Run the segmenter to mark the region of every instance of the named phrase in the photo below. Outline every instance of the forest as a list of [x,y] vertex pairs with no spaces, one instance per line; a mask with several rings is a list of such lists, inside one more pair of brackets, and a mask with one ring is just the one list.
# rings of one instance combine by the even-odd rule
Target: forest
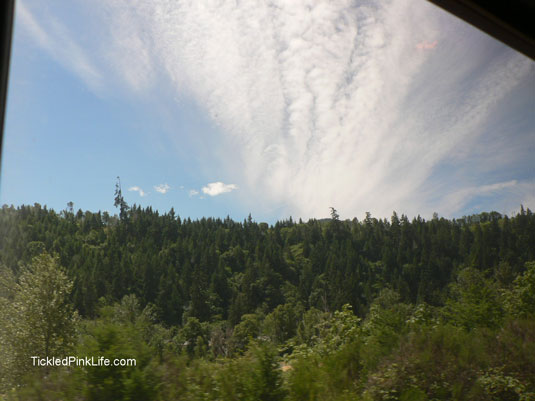
[[[126,203],[118,188],[115,201],[119,214],[75,210],[72,202],[59,212],[37,204],[17,207],[4,205],[0,211],[0,400],[214,400],[535,400],[535,215],[523,206],[514,217],[491,212],[454,219],[398,216],[395,211],[389,220],[373,218],[368,212],[363,220],[342,220],[332,207],[330,219],[302,221],[284,220],[271,225],[248,218],[242,222],[219,218],[183,219],[173,209],[165,213]],[[135,358],[136,366],[45,367],[33,366],[31,356]]]

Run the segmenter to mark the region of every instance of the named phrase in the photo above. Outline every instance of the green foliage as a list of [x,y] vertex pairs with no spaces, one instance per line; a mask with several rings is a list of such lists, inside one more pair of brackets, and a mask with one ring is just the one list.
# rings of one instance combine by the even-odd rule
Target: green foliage
[[233,351],[240,352],[244,351],[249,343],[254,339],[256,339],[260,333],[261,322],[260,317],[256,314],[246,314],[241,317],[241,322],[235,326],[233,332],[231,340],[232,348]]
[[[353,342],[359,337],[360,329],[359,325],[360,319],[354,315],[351,306],[346,304],[340,311],[335,311],[331,317],[322,316],[315,312],[307,314],[304,318],[317,320],[317,322],[313,327],[305,329],[308,331],[307,337],[303,337],[304,328],[300,337],[306,341],[300,342],[298,338],[290,342],[294,348],[290,359],[295,359],[304,356],[315,354],[321,356],[325,356],[335,352],[345,345]],[[303,321],[301,328],[312,323]]]
[[483,327],[496,328],[500,327],[503,317],[503,308],[499,298],[499,293],[495,285],[484,277],[481,272],[473,268],[466,268],[459,272],[456,282],[451,284],[451,288],[452,298],[448,299],[444,312],[446,319],[456,325],[463,327],[468,330],[478,327]]
[[264,331],[274,344],[281,344],[293,337],[296,333],[299,316],[300,308],[290,304],[284,304],[276,307],[274,311],[267,315],[264,321]]
[[275,348],[271,344],[255,342],[245,354],[234,359],[209,363],[203,359],[195,359],[188,362],[182,359],[169,360],[162,370],[164,377],[160,392],[161,400],[173,399],[188,400],[225,401],[256,401],[260,400],[271,401],[285,400],[286,392],[283,387],[283,381],[279,361]]
[[510,290],[504,290],[503,293],[505,300],[504,305],[508,313],[512,316],[520,318],[535,318],[535,262],[528,262],[524,265],[526,269],[524,273],[516,278],[512,287]]
[[10,285],[12,290],[0,299],[0,338],[2,345],[2,352],[0,364],[0,375],[2,387],[18,384],[24,374],[33,370],[45,372],[47,368],[33,367],[31,356],[37,356],[41,358],[50,357],[63,357],[72,349],[75,338],[75,334],[78,317],[69,300],[69,296],[73,285],[59,265],[58,258],[43,253],[33,258],[31,266],[23,268],[17,280],[3,268],[3,283]]
[[86,395],[88,400],[149,400],[154,399],[158,388],[156,378],[153,373],[150,364],[152,353],[145,343],[139,338],[139,334],[133,327],[123,326],[115,323],[105,322],[88,328],[88,333],[83,339],[78,352],[81,356],[90,355],[102,356],[111,360],[118,358],[134,358],[136,362],[136,367],[126,366],[102,366],[86,368],[85,380],[87,384]]
[[531,392],[527,390],[525,385],[516,378],[504,374],[503,369],[497,368],[491,368],[480,376],[477,380],[477,384],[483,388],[485,394],[489,396],[491,400],[502,401],[512,400],[527,401],[535,399],[535,392]]
[[401,399],[409,393],[424,399],[447,400],[458,400],[519,399],[520,394],[532,394],[535,383],[531,373],[535,362],[532,355],[525,355],[533,351],[535,333],[533,324],[516,323],[512,326],[506,326],[497,333],[487,329],[467,331],[462,328],[446,325],[428,326],[404,336],[399,348],[386,357],[368,377],[365,392],[370,399]]
[[239,323],[242,315],[255,312],[259,307],[266,315],[284,303],[301,304],[306,308],[315,307],[324,311],[334,311],[347,302],[361,315],[365,314],[380,288],[388,287],[397,291],[404,303],[425,302],[440,306],[453,274],[460,266],[472,265],[479,269],[496,270],[501,283],[508,284],[534,256],[528,239],[533,238],[535,215],[529,211],[510,218],[495,213],[480,216],[478,223],[473,217],[451,221],[439,218],[428,221],[393,215],[390,221],[372,218],[369,214],[363,222],[334,219],[296,223],[290,219],[271,226],[248,219],[242,223],[218,219],[183,220],[174,213],[160,214],[149,207],[127,206],[118,181],[115,200],[120,212],[119,217],[101,213],[63,211],[58,213],[41,206],[3,207],[0,211],[0,261],[15,273],[20,262],[29,262],[31,257],[44,251],[57,253],[69,276],[74,278],[73,301],[77,310],[85,317],[96,317],[99,299],[104,296],[109,302],[119,300],[125,295],[136,294],[142,308],[150,303],[155,305],[157,316],[165,325],[179,325],[185,317],[195,317],[202,321],[228,320],[232,326]]
[[258,343],[250,351],[254,362],[249,377],[248,389],[251,396],[250,400],[269,401],[279,401],[283,400],[285,396],[285,392],[282,386],[282,376],[279,367],[279,359],[276,353],[276,349],[271,345],[263,343]]
[[380,293],[373,302],[366,320],[363,326],[363,331],[366,337],[364,342],[367,344],[369,359],[368,363],[372,365],[377,362],[377,359],[389,353],[397,346],[402,335],[406,333],[409,328],[408,323],[413,316],[413,308],[409,305],[399,302],[400,297],[398,293],[392,290],[385,288]]
[[304,313],[301,320],[298,322],[296,335],[295,340],[296,345],[303,344],[309,346],[313,345],[320,336],[321,323],[328,318],[328,313],[322,312],[315,308],[311,308]]
[[[363,221],[341,221],[333,208],[331,219],[296,223],[291,219],[271,225],[254,222],[251,216],[242,223],[218,219],[183,220],[172,210],[162,215],[148,207],[128,206],[117,183],[116,200],[121,216],[69,210],[57,213],[39,205],[0,209],[0,319],[2,396],[24,400],[90,399],[205,400],[362,400],[530,399],[535,391],[532,373],[535,369],[535,257],[533,245],[535,217],[528,209],[509,219],[493,212],[452,221],[436,217],[429,221],[394,214],[390,220],[372,218],[369,213]],[[137,366],[31,370],[24,361],[31,349],[47,349],[55,353],[73,352],[77,355],[136,358]],[[85,319],[78,336],[74,336],[77,309]],[[23,267],[35,257],[32,268]],[[25,386],[8,390],[20,382]],[[58,254],[55,260],[47,252]]]
[[208,325],[200,322],[196,317],[189,317],[179,333],[176,339],[183,352],[190,356],[204,357],[207,353],[208,335]]
[[290,400],[351,399],[356,396],[362,367],[361,354],[361,349],[363,345],[359,323],[360,319],[354,315],[350,305],[344,305],[341,311],[336,311],[330,318],[322,317],[317,313],[305,315],[308,319],[317,319],[314,329],[308,331],[315,333],[305,342],[295,347],[289,358],[288,382],[290,390]]
[[430,398],[442,400],[459,399],[467,399],[476,376],[475,369],[479,361],[475,358],[484,354],[482,347],[477,336],[469,335],[456,328],[445,326],[440,326],[435,329],[431,328],[423,330],[403,339],[401,347],[388,358],[383,361],[369,378],[366,391],[373,399],[394,399],[416,397],[423,397],[422,393]]

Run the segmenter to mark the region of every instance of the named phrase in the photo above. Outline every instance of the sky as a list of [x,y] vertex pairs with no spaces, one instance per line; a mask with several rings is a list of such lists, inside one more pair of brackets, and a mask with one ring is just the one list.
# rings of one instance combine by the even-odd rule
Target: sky
[[118,176],[126,202],[167,212],[171,207],[182,217],[227,217],[240,220],[251,214],[255,221],[327,217],[334,206],[342,218],[363,218],[366,212],[381,218],[397,213],[428,218],[435,212],[447,219],[492,210],[511,215],[523,205],[535,210],[535,64],[528,58],[424,0],[360,1],[333,0],[251,1],[106,0],[57,2],[18,0],[16,12],[0,183],[0,204],[17,205],[39,203],[59,211],[72,201],[75,209],[117,212],[112,203]]

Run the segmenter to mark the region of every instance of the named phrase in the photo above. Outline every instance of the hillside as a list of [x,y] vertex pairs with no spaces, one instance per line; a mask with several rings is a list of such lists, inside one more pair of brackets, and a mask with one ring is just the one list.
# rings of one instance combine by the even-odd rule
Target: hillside
[[[535,371],[535,325],[535,216],[528,208],[512,218],[491,212],[456,220],[409,218],[394,213],[390,220],[374,218],[368,214],[364,220],[340,221],[335,210],[328,221],[295,222],[291,219],[272,224],[205,218],[195,221],[180,218],[173,210],[162,215],[150,208],[122,205],[120,217],[98,212],[65,210],[58,212],[37,205],[14,208],[5,206],[0,210],[0,262],[4,286],[1,295],[4,319],[11,319],[0,334],[11,338],[27,326],[24,315],[14,316],[15,308],[34,297],[22,291],[25,280],[38,279],[40,270],[64,272],[53,276],[66,286],[64,300],[72,312],[64,319],[76,331],[69,343],[56,332],[57,352],[69,355],[120,353],[136,357],[139,365],[121,370],[113,387],[108,389],[97,372],[54,368],[52,376],[21,361],[18,372],[3,375],[1,394],[17,383],[32,383],[12,394],[15,399],[52,399],[51,387],[62,394],[78,393],[86,399],[260,399],[264,400],[359,399],[524,399],[535,391],[533,377],[526,372]],[[32,348],[20,348],[13,342],[1,352],[22,357],[40,350],[38,342]],[[13,358],[3,357],[2,372],[12,371]]]

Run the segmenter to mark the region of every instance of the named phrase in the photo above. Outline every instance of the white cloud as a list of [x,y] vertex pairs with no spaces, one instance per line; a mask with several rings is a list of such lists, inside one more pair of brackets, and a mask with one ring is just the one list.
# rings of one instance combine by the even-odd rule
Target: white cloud
[[513,187],[517,185],[517,180],[511,180],[511,181],[492,184],[481,186],[477,188],[476,187],[475,194],[484,194],[496,192],[504,189]]
[[216,196],[236,190],[238,187],[234,184],[225,184],[222,182],[216,182],[212,183],[208,183],[207,185],[202,188],[202,192],[210,196]]
[[[91,89],[97,92],[101,91],[103,87],[103,78],[93,59],[80,44],[73,39],[73,33],[51,15],[47,13],[36,18],[26,3],[32,3],[25,1],[19,1],[17,4],[16,16],[22,27],[33,39],[37,44],[62,66],[76,75]],[[45,12],[41,7],[38,11]]]
[[158,192],[162,194],[166,194],[170,189],[170,187],[166,182],[165,184],[161,184],[153,187]]
[[447,215],[453,215],[475,198],[483,196],[483,197],[492,195],[497,193],[518,186],[518,180],[510,180],[512,181],[502,182],[491,184],[464,188],[447,195],[443,200],[440,209]]
[[134,191],[138,192],[138,194],[142,197],[146,196],[148,194],[142,190],[139,186],[133,186],[129,188],[128,191]]
[[[517,88],[535,83],[532,62],[430,4],[406,0],[356,2],[348,0],[289,1],[246,1],[190,2],[134,0],[100,1],[98,19],[103,32],[98,47],[114,76],[133,91],[145,92],[157,82],[165,82],[180,100],[189,95],[212,118],[223,134],[212,147],[211,163],[215,160],[239,183],[244,201],[257,208],[280,210],[281,214],[306,217],[327,215],[329,206],[335,206],[343,216],[363,215],[365,211],[384,216],[396,210],[411,214],[454,209],[462,193],[472,196],[479,175],[503,168],[507,147],[490,152],[493,141],[486,139],[497,112],[506,109],[507,96]],[[34,19],[26,17],[26,24],[44,48],[56,49],[61,41],[43,35]],[[222,183],[211,183],[201,190],[211,197],[233,189]],[[455,166],[436,184],[437,173],[445,162]],[[95,71],[78,46],[66,46]],[[60,50],[49,50],[63,63],[74,66]],[[477,169],[468,163],[478,150]],[[80,76],[93,76],[78,68]],[[189,196],[199,195],[193,189]]]
[[195,196],[199,194],[199,191],[195,190],[196,189],[192,189],[188,191],[189,196],[191,197]]
[[[152,8],[146,2],[136,1],[130,24],[143,26],[153,39],[152,52],[160,69],[179,94],[189,93],[214,119],[224,134],[215,147],[222,156],[221,162],[240,183],[243,195],[256,207],[286,206],[282,213],[305,216],[323,216],[333,204],[345,215],[361,215],[367,210],[385,216],[395,209],[415,214],[434,207],[424,190],[437,166],[454,156],[461,157],[484,134],[486,122],[507,93],[533,73],[533,67],[527,59],[511,52],[496,52],[499,48],[477,31],[427,3],[401,0],[356,4],[351,1],[325,1],[314,2],[252,1],[239,4],[224,1],[216,3],[162,1]],[[207,194],[220,192],[207,186]],[[469,183],[458,183],[461,188]]]

